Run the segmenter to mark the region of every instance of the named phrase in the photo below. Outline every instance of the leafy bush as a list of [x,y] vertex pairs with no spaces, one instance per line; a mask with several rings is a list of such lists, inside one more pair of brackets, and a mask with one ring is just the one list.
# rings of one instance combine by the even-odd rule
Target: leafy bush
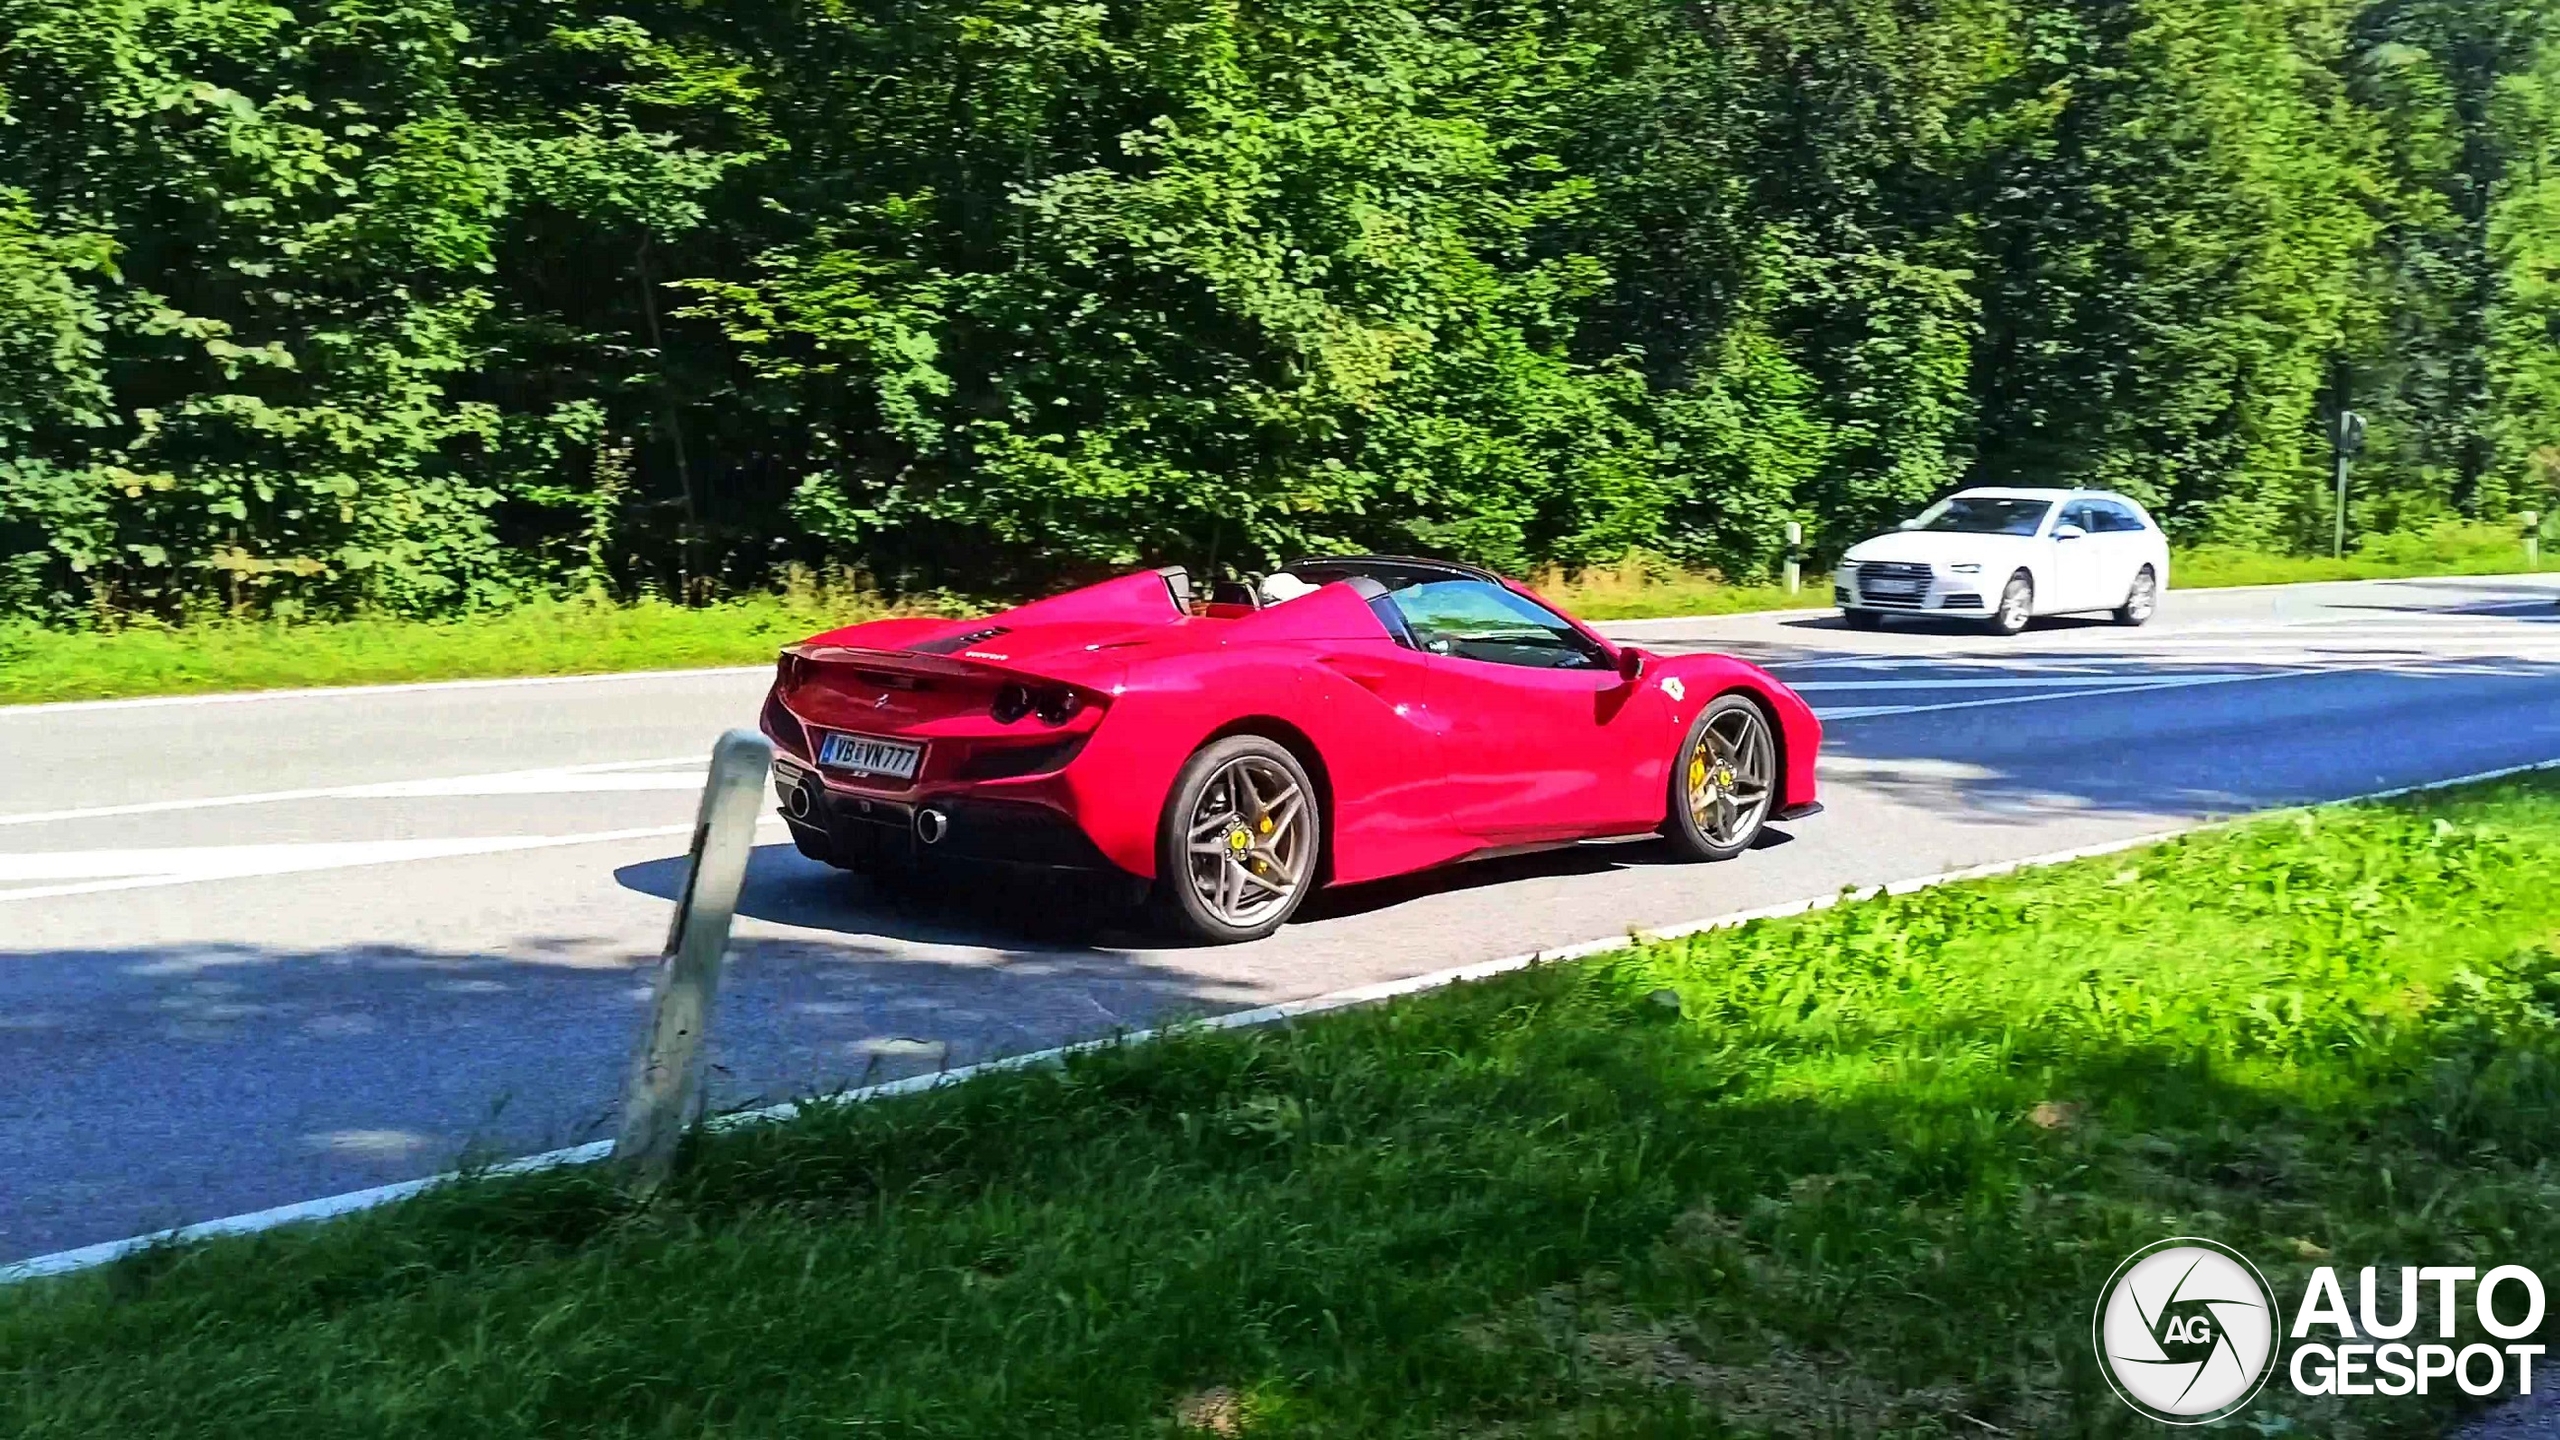
[[1513,569],[1607,561],[1635,546],[1748,583],[1772,574],[1790,518],[1830,552],[1964,479],[2120,485],[2160,509],[2183,542],[2310,548],[2326,537],[2323,414],[2348,400],[2372,413],[2360,532],[2506,514],[2559,484],[2560,39],[2543,4],[2205,0],[1942,6],[1901,0],[1463,2],[923,0],[895,7],[598,0],[0,0],[0,612],[60,623],[126,614],[452,614],[561,588],[703,599],[795,562],[862,563],[891,587],[1007,589],[1139,560],[1253,564],[1328,544],[1451,552]]

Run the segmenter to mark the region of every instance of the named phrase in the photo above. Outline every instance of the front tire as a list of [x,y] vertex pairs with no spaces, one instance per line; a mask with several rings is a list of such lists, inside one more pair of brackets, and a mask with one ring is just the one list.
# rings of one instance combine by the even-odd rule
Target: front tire
[[1323,835],[1317,792],[1305,769],[1288,749],[1264,737],[1241,734],[1205,746],[1185,764],[1170,792],[1159,827],[1156,909],[1164,924],[1180,936],[1205,943],[1233,943],[1264,938],[1284,925],[1314,886]]
[[1766,717],[1757,705],[1741,694],[1727,694],[1712,701],[1689,729],[1676,756],[1669,780],[1668,815],[1663,832],[1681,858],[1700,861],[1724,861],[1743,853],[1756,842],[1775,804],[1779,773],[1777,745]]
[[1884,627],[1884,615],[1880,612],[1868,609],[1844,608],[1842,614],[1848,628],[1855,631],[1878,631]]
[[2026,571],[2020,569],[2010,577],[2003,589],[1998,607],[1986,625],[1993,633],[2008,636],[2016,635],[2026,630],[2033,613],[2034,591],[2033,581]]
[[2112,617],[2117,625],[2137,627],[2147,622],[2156,611],[2158,585],[2156,574],[2149,565],[2143,565],[2134,578],[2124,604],[2114,610]]

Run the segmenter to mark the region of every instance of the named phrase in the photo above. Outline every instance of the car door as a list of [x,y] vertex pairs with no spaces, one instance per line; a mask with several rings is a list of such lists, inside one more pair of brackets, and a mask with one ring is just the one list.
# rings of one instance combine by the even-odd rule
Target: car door
[[[2082,611],[2098,607],[2105,585],[2104,539],[2091,501],[2073,500],[2063,505],[2056,516],[2047,546],[2051,576],[2049,583],[2040,587],[2051,596],[2040,595],[2037,610],[2042,613]],[[2080,533],[2066,538],[2065,527],[2074,527]]]
[[1312,700],[1324,714],[1338,807],[1333,823],[1334,878],[1349,884],[1444,863],[1476,848],[1473,838],[1452,824],[1445,763],[1450,741],[1448,721],[1434,691],[1444,681],[1434,674],[1435,658],[1414,646],[1383,589],[1366,598],[1387,633],[1376,639],[1334,641],[1313,646]]
[[1525,596],[1487,582],[1470,579],[1426,582],[1399,589],[1390,597],[1415,646],[1431,659],[1434,706],[1444,725],[1444,788],[1452,824],[1494,846],[1640,830],[1661,818],[1662,796],[1638,794],[1646,747],[1661,748],[1661,697],[1620,675],[1611,655],[1570,623]]
[[2114,499],[2093,502],[2103,527],[2098,536],[2105,542],[2102,557],[2107,569],[2101,603],[2119,607],[2130,594],[2135,576],[2146,563],[2154,566],[2155,580],[2160,579],[2154,553],[2158,536],[2129,504]]

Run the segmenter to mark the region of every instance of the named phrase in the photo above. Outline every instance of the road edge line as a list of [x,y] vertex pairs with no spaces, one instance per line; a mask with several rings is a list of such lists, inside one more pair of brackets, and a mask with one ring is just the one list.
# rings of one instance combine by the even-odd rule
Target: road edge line
[[[1992,862],[1714,916],[1662,928],[1639,930],[1294,1000],[1050,1047],[848,1090],[816,1102],[828,1106],[861,1103],[936,1089],[983,1075],[1052,1066],[1075,1056],[1186,1034],[1248,1028],[1365,1006],[1546,964],[1563,963],[1652,943],[1824,910],[1848,902],[1895,896],[2118,853],[2270,816],[2373,802],[2560,769],[2560,757],[2415,784],[2195,823],[2016,859]],[[610,1154],[611,1141],[597,1141],[460,1171],[452,1171],[46,1254],[0,1266],[0,1286],[94,1268],[144,1250],[264,1231],[378,1208],[460,1179],[528,1174],[597,1161]],[[725,1113],[710,1120],[707,1128],[723,1130],[793,1119],[805,1108],[797,1101]]]

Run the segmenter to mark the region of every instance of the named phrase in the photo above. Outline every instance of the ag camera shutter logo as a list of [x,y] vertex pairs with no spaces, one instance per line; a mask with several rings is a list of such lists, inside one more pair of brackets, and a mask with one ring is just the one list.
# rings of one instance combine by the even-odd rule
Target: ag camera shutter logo
[[2273,1370],[2280,1321],[2269,1286],[2254,1265],[2236,1251],[2211,1240],[2179,1236],[2143,1248],[2122,1263],[2101,1292],[2092,1326],[2101,1368],[2120,1397],[2144,1415],[2173,1425],[2203,1424],[2226,1417],[2248,1404]]

